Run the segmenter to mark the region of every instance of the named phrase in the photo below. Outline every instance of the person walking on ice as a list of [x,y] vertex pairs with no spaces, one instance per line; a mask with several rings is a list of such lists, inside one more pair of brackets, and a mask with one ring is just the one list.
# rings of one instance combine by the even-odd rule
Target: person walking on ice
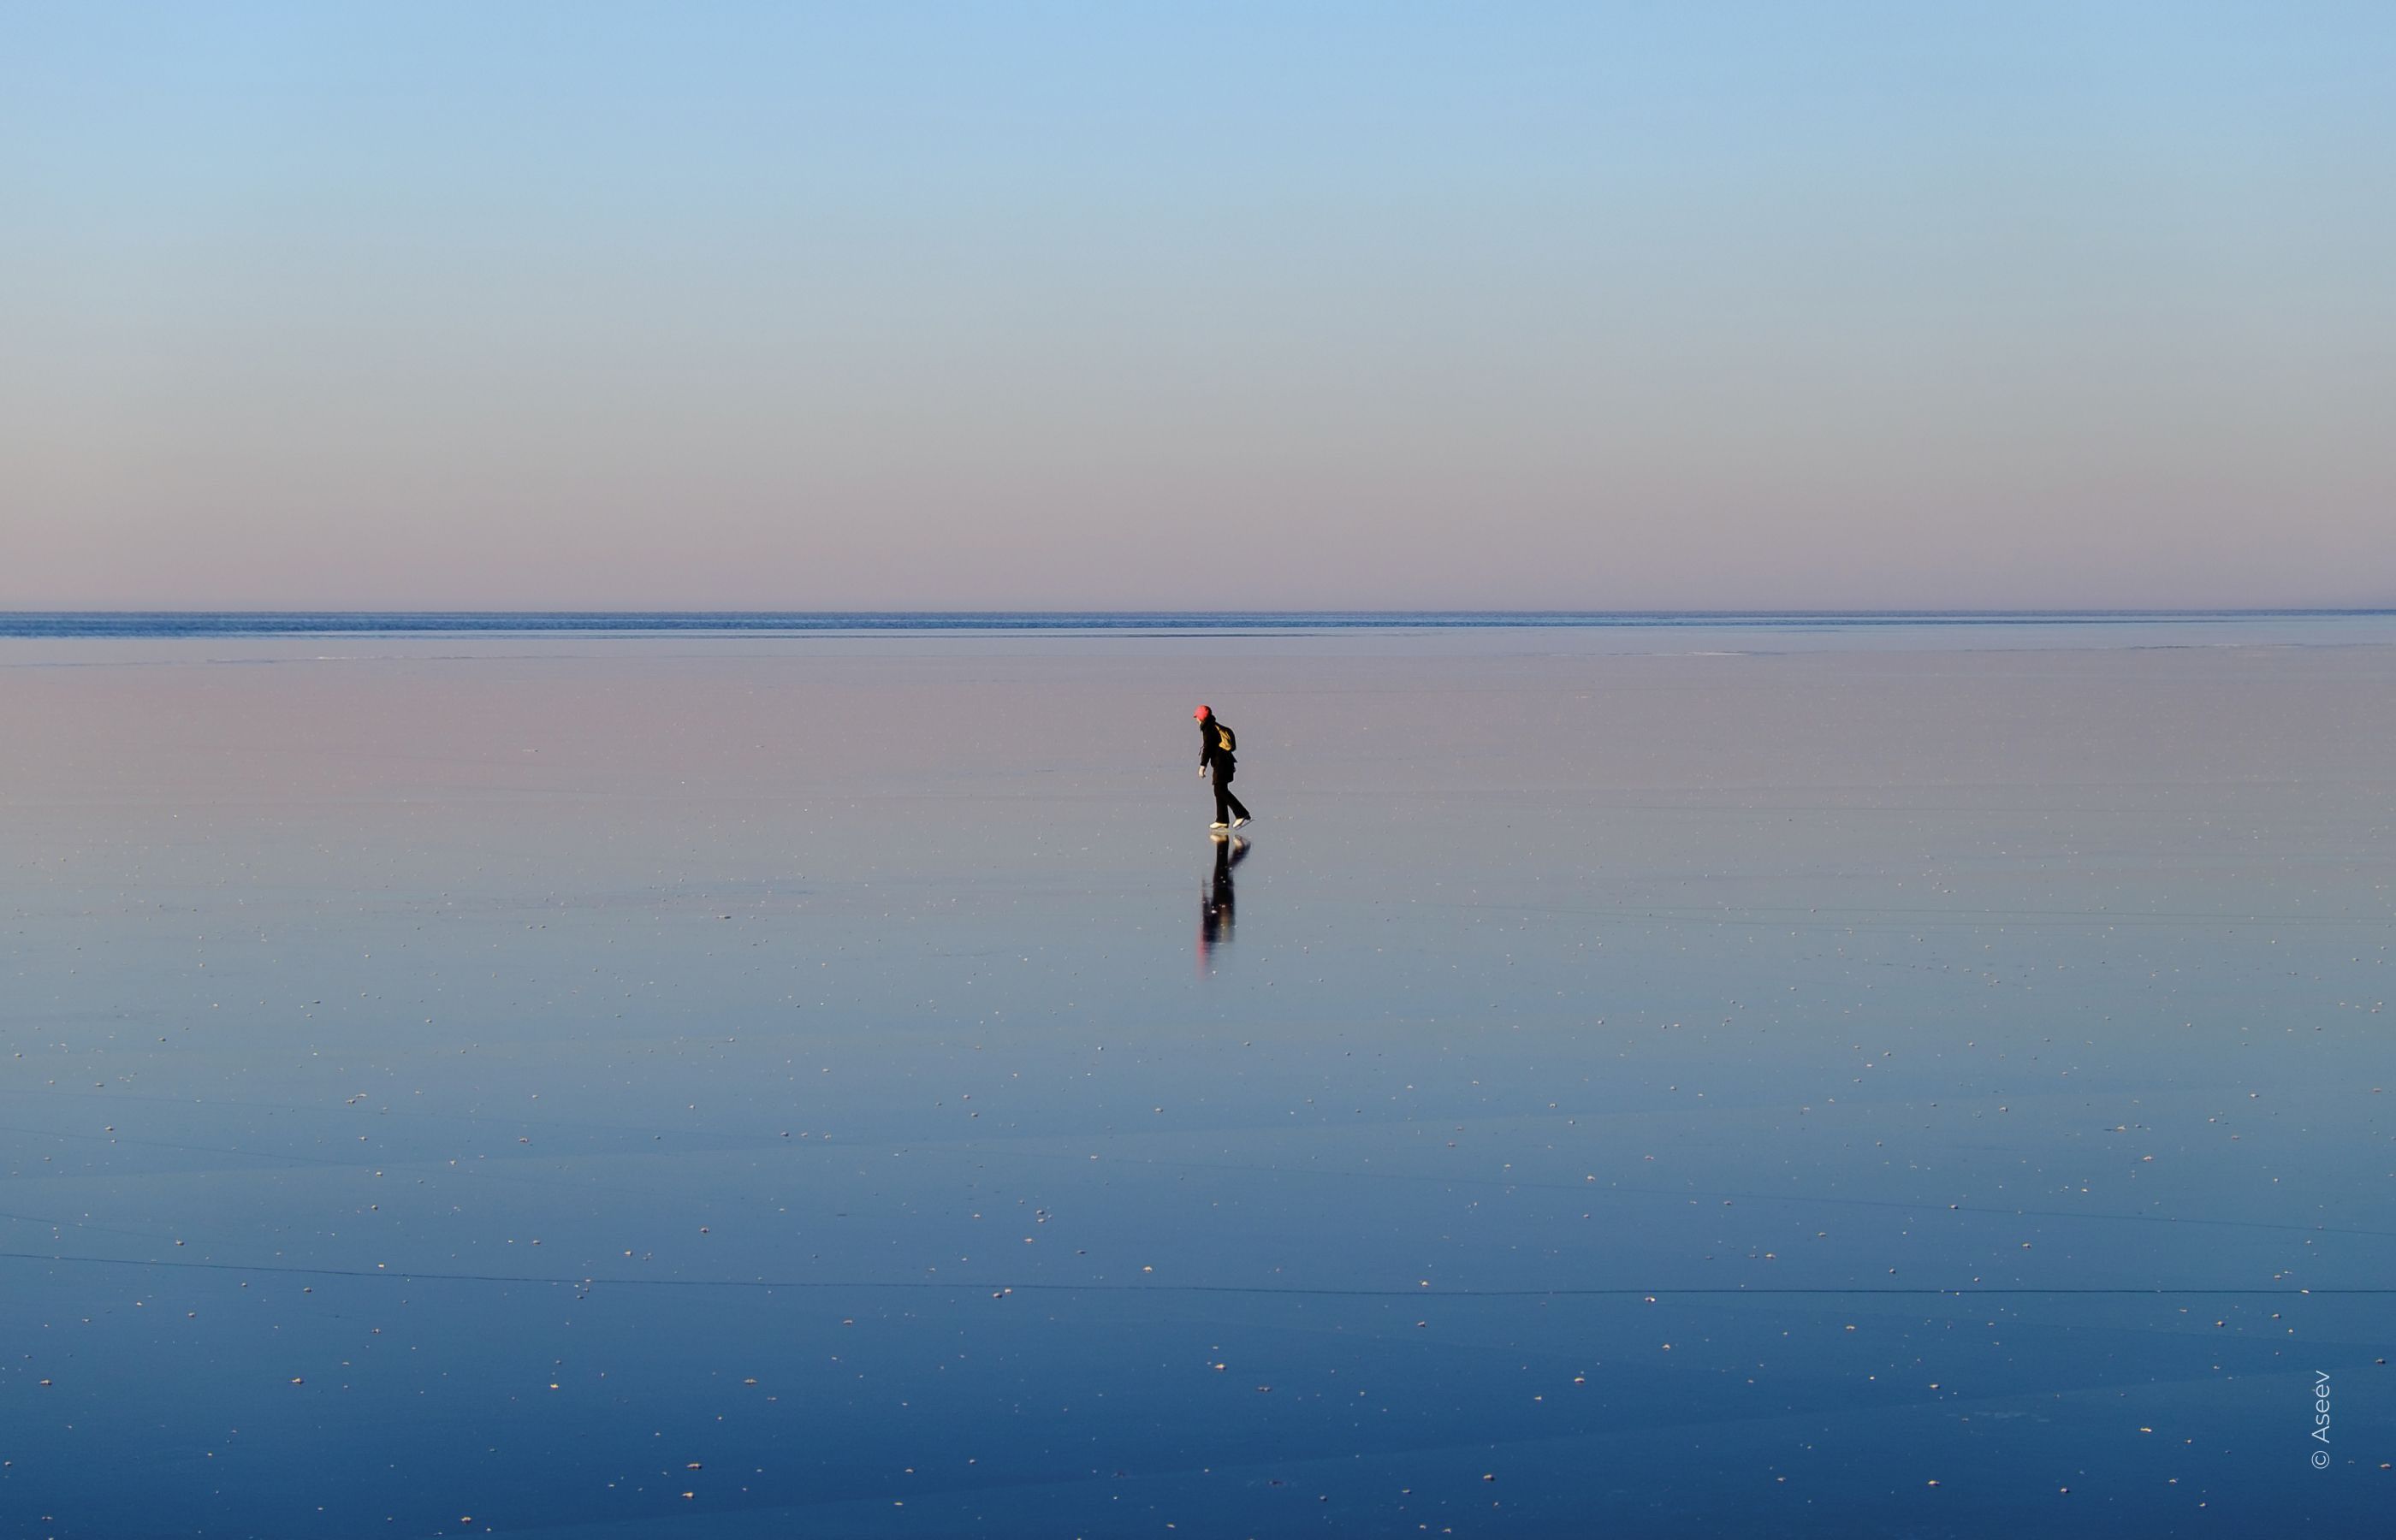
[[1218,830],[1244,826],[1252,820],[1249,811],[1230,790],[1236,769],[1236,734],[1213,714],[1210,707],[1201,704],[1192,712],[1202,734],[1202,752],[1197,772],[1204,777],[1212,770],[1216,814],[1212,828]]

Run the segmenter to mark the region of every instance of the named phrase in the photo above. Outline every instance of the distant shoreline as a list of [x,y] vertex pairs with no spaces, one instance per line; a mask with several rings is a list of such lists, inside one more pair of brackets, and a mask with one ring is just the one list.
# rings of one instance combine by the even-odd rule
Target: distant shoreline
[[0,611],[0,638],[144,638],[342,635],[613,633],[747,634],[917,631],[1298,631],[1495,629],[1972,627],[2036,624],[2124,625],[2176,620],[2209,621],[2366,618],[2396,616],[2396,608],[2210,609],[1777,611]]

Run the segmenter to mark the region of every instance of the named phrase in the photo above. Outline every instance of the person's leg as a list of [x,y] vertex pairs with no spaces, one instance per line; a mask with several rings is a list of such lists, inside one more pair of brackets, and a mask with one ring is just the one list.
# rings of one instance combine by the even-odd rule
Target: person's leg
[[1218,821],[1227,821],[1233,817],[1244,820],[1249,817],[1248,811],[1230,788],[1235,774],[1235,765],[1219,765],[1215,776],[1218,803]]

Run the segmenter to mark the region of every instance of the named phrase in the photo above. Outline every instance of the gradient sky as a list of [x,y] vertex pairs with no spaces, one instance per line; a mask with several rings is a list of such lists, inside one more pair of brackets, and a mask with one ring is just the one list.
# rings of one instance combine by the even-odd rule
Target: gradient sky
[[1415,6],[36,5],[0,0],[0,607],[1820,607],[2396,604],[2396,8],[2372,5]]

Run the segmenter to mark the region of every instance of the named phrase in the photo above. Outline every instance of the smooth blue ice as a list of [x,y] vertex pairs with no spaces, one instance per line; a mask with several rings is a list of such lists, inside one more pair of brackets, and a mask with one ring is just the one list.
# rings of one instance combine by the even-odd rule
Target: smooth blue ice
[[[0,1533],[15,1535],[1612,1535],[2359,1534],[2379,1532],[2396,1456],[2389,949],[2396,932],[2396,618],[2358,617],[1672,617],[1535,626],[1148,617],[1127,625],[551,625],[28,621],[0,639]],[[1188,710],[1205,699],[1239,730],[1251,845],[1218,872]]]

